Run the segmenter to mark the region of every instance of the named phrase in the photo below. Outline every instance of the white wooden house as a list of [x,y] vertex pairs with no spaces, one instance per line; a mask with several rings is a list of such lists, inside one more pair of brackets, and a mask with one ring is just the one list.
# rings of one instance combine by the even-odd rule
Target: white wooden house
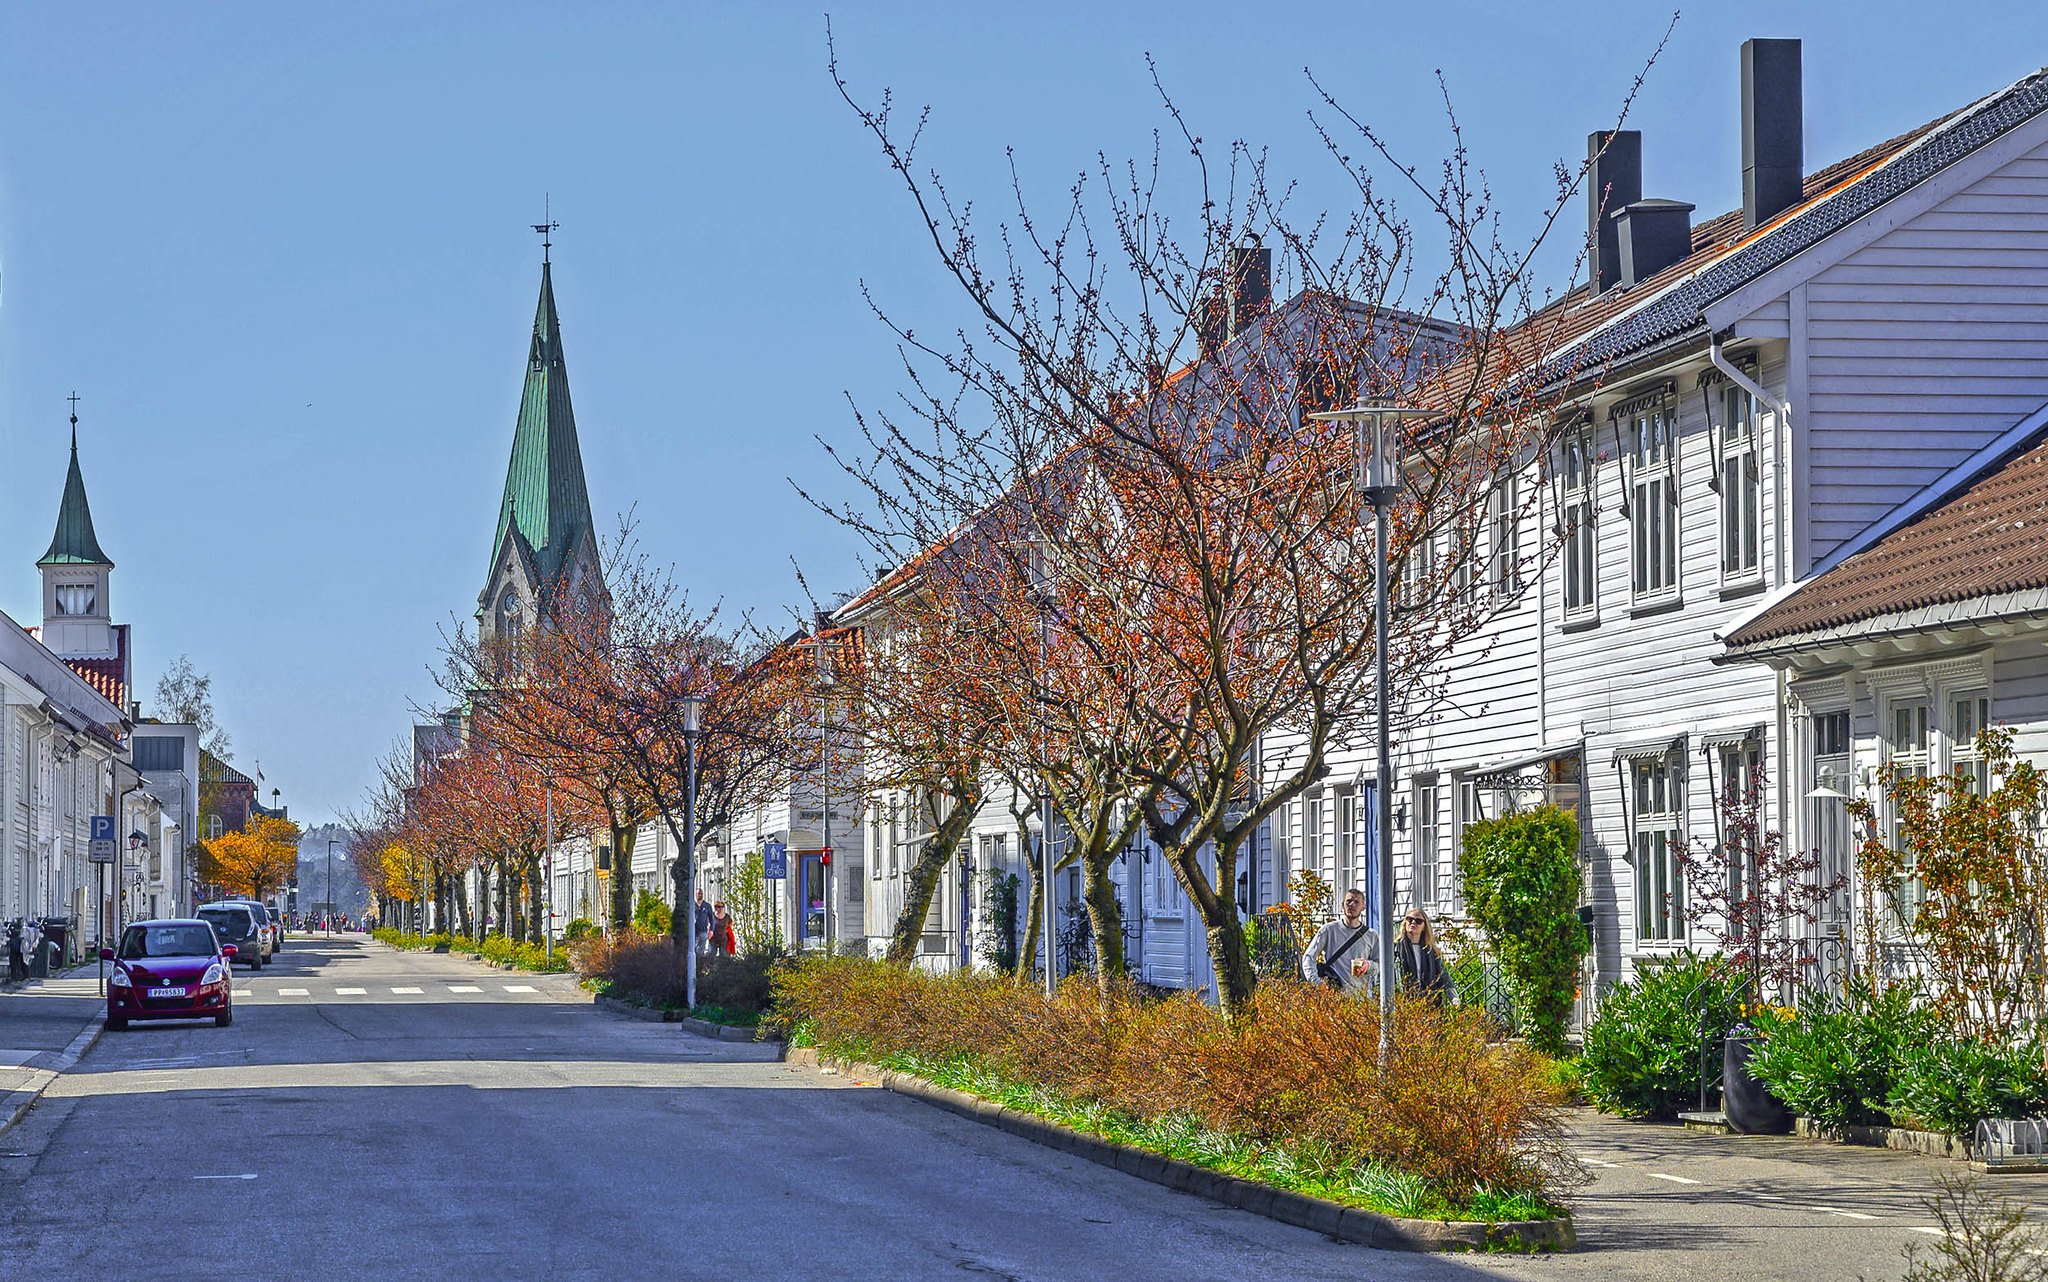
[[[1744,209],[1688,228],[1688,205],[1641,199],[1638,137],[1598,135],[1589,226],[1596,280],[1544,318],[1572,333],[1555,363],[1571,401],[1557,449],[1513,480],[1540,488],[1536,528],[1495,527],[1490,537],[1521,554],[1491,558],[1474,591],[1491,592],[1518,571],[1528,582],[1457,661],[1435,706],[1405,709],[1415,722],[1397,747],[1395,858],[1402,899],[1456,912],[1454,863],[1465,824],[1548,799],[1580,813],[1597,939],[1596,988],[1689,941],[1673,848],[1714,839],[1717,794],[1739,772],[1764,767],[1772,822],[1804,848],[1825,845],[1843,859],[1839,809],[1806,804],[1819,776],[1888,753],[1878,721],[1910,706],[1933,727],[1915,742],[1961,742],[1964,716],[2036,715],[2033,694],[1981,705],[1994,667],[2030,677],[2040,653],[2031,633],[1946,643],[1962,653],[1891,667],[1906,655],[1841,634],[1789,643],[1777,617],[1844,572],[1834,567],[2037,433],[2048,387],[2048,76],[2035,74],[1945,118],[1811,174],[1801,165],[1797,41],[1753,41],[1743,45]],[[1361,882],[1372,755],[1364,747],[1334,770],[1328,786],[1275,823],[1262,868],[1265,895],[1304,860]],[[1834,716],[1854,707],[1858,719],[1846,732]]]

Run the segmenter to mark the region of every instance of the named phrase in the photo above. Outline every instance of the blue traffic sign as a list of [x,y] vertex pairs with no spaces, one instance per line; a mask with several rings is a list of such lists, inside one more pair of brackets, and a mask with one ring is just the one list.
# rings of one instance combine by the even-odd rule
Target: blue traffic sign
[[96,815],[90,817],[90,838],[94,841],[114,841],[116,837],[114,816]]
[[783,879],[787,877],[787,860],[785,844],[771,841],[764,846],[764,876],[770,879]]

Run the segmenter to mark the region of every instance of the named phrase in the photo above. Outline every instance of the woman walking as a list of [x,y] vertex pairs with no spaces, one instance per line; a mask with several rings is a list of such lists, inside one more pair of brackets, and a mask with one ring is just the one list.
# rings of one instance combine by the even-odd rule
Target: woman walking
[[1426,913],[1418,908],[1409,908],[1404,916],[1403,927],[1395,946],[1396,961],[1400,979],[1400,991],[1415,993],[1440,1008],[1447,1004],[1452,993],[1447,971],[1435,944],[1432,926]]
[[732,919],[724,902],[720,900],[713,904],[710,937],[711,952],[731,956],[736,950]]

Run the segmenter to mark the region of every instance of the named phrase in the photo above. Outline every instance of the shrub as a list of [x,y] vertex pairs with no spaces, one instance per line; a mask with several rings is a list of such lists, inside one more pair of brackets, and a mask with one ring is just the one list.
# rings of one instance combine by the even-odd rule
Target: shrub
[[976,939],[977,949],[983,960],[999,972],[1012,973],[1016,969],[1018,953],[1019,878],[1014,874],[993,870],[985,877],[982,895],[983,923]]
[[1577,915],[1581,876],[1578,858],[1579,828],[1572,816],[1552,806],[1477,823],[1466,829],[1459,866],[1471,913],[1481,926],[1506,973],[1515,1004],[1532,1045],[1549,1054],[1561,1053],[1577,986],[1580,964],[1591,944],[1589,932]]
[[1403,1002],[1393,1060],[1384,1069],[1378,1060],[1378,1007],[1299,983],[1263,983],[1254,992],[1249,1017],[1232,1022],[1188,992],[1148,1002],[1128,983],[1101,994],[1093,980],[1072,979],[1054,1000],[986,972],[930,974],[848,959],[813,959],[775,973],[778,1019],[804,1025],[817,1044],[836,1053],[866,1058],[916,1057],[929,1061],[964,1061],[1069,1102],[1147,1121],[1185,1119],[1210,1131],[1353,1167],[1377,1161],[1422,1179],[1442,1196],[1462,1204],[1482,1192],[1555,1196],[1565,1172],[1557,1092],[1544,1083],[1542,1061],[1520,1047],[1489,1044],[1484,1021],[1472,1013]]
[[672,914],[668,906],[657,896],[646,890],[639,890],[636,896],[632,925],[634,930],[646,934],[666,935],[672,930]]
[[2043,1072],[2040,1045],[1997,1046],[1970,1039],[1945,1038],[1906,1046],[1901,1053],[1886,1105],[1897,1123],[1968,1137],[1983,1118],[2019,1118],[2035,1114],[2048,1100],[2048,1073]]
[[597,929],[591,919],[579,916],[568,923],[565,929],[565,942],[574,943]]
[[1934,1013],[1916,1004],[1917,992],[1910,984],[1894,983],[1875,995],[1862,985],[1852,985],[1839,1006],[1816,1001],[1805,1003],[1795,1020],[1778,1023],[1748,1059],[1749,1072],[1794,1111],[1834,1130],[1849,1125],[1879,1124],[1887,1120],[1887,1098],[1897,1074],[1900,1059],[1907,1047],[1934,1039],[1940,1024]]
[[[737,1013],[757,1017],[770,1006],[772,997],[771,971],[780,959],[771,953],[734,956],[715,955],[699,959],[697,994],[699,1008],[714,1007],[727,1014]],[[737,1022],[753,1022],[749,1019]]]
[[1586,1032],[1580,1062],[1585,1093],[1601,1111],[1646,1118],[1669,1118],[1698,1097],[1704,1037],[1721,1038],[1734,1026],[1746,978],[1721,960],[1685,952],[1666,961],[1641,963],[1634,978],[1609,990]]
[[[596,934],[579,941],[570,955],[576,971],[582,976],[607,983],[615,996],[635,998],[659,1009],[685,1009],[687,998],[686,957],[666,934],[618,932],[609,940]],[[719,955],[698,958],[697,991],[699,1012],[730,1022],[749,1022],[768,1006],[771,993],[770,972],[780,959],[772,954],[731,957]]]

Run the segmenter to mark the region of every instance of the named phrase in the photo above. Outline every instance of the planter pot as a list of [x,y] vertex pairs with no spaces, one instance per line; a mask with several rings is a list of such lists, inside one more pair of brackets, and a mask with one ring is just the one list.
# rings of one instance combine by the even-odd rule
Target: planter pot
[[1739,1134],[1779,1135],[1791,1133],[1794,1123],[1794,1114],[1747,1071],[1747,1063],[1753,1046],[1758,1039],[1751,1034],[1736,1031],[1727,1037],[1724,1044],[1723,1083],[1723,1110],[1730,1127]]

